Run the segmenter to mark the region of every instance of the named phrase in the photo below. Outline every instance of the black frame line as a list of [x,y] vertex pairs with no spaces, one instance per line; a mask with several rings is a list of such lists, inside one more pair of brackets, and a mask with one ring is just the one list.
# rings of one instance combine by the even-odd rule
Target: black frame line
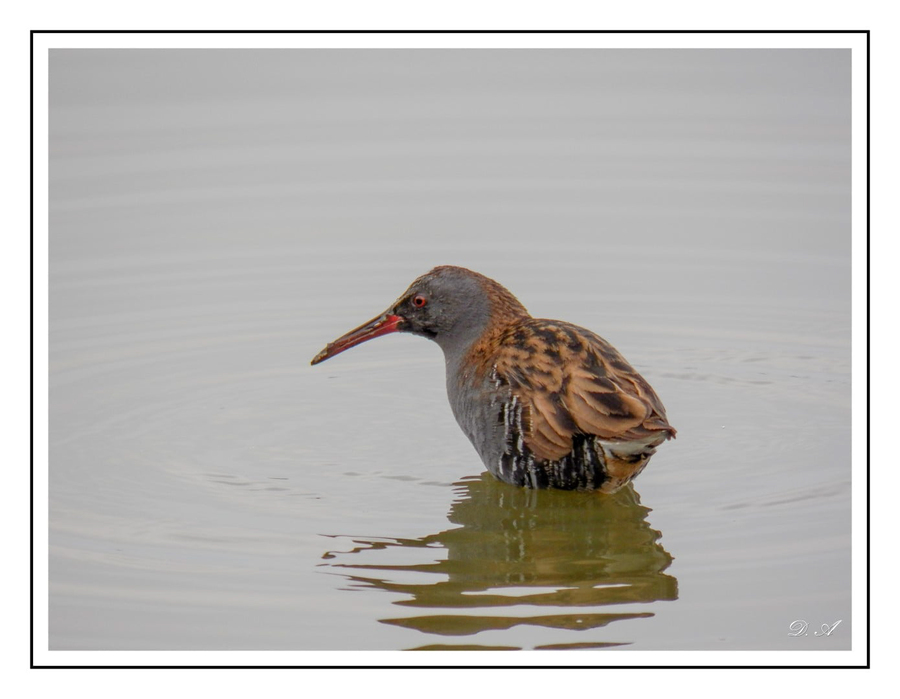
[[[774,29],[743,30],[496,30],[449,29],[397,30],[347,30],[333,29],[311,30],[168,30],[164,29],[88,30],[41,29],[30,31],[29,51],[30,81],[30,165],[30,286],[30,514],[30,642],[29,653],[30,669],[96,670],[101,669],[227,670],[354,669],[417,669],[604,670],[779,669],[845,670],[850,669],[870,669],[871,655],[871,513],[871,472],[870,467],[871,427],[868,417],[871,411],[870,376],[870,288],[871,122],[870,115],[871,99],[870,30],[800,30]],[[34,38],[36,34],[365,34],[694,34],[864,34],[866,38],[866,145],[866,399],[866,503],[866,661],[864,665],[543,665],[215,665],[35,665],[34,660],[34,294]]]

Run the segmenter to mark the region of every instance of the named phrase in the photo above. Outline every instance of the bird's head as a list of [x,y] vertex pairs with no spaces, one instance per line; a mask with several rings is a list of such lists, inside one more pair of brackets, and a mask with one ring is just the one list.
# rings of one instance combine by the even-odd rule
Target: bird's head
[[386,311],[327,345],[310,363],[315,365],[357,345],[380,336],[396,332],[406,332],[433,340],[447,353],[460,351],[479,338],[491,323],[509,317],[527,316],[527,312],[514,296],[498,283],[482,275],[461,267],[441,266],[433,269],[413,282],[410,286]]

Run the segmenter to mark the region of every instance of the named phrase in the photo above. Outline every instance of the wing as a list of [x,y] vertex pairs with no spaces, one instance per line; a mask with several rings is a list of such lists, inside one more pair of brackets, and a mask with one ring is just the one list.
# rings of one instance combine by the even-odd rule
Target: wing
[[493,366],[496,376],[506,384],[523,406],[524,441],[536,457],[554,462],[572,451],[574,434],[594,435],[607,442],[645,444],[648,448],[675,435],[675,430],[668,424],[663,405],[651,387],[610,344],[598,336],[580,327],[556,321],[529,319],[501,338]]

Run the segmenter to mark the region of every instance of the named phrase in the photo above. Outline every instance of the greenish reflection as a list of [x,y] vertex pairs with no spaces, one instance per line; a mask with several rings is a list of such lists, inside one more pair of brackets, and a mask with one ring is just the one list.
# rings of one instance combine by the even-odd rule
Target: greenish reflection
[[[504,630],[521,625],[578,631],[601,628],[615,621],[653,616],[652,612],[612,612],[601,608],[628,603],[642,603],[677,599],[677,580],[664,572],[673,559],[659,543],[661,534],[645,522],[649,509],[641,505],[639,496],[630,485],[614,495],[515,488],[484,475],[455,484],[459,498],[453,503],[447,519],[459,526],[416,539],[354,539],[352,551],[325,553],[329,566],[349,578],[351,589],[379,589],[403,595],[396,605],[426,610],[467,610],[463,612],[419,614],[379,620],[385,623],[443,636],[468,636],[491,630]],[[585,640],[572,643],[537,645],[533,648],[599,648],[627,643]],[[521,646],[454,645],[428,644],[421,649],[516,648]],[[411,555],[414,549],[446,549],[446,559],[436,561],[433,555]],[[502,609],[515,607],[515,613],[502,614]],[[395,559],[416,559],[405,564]]]

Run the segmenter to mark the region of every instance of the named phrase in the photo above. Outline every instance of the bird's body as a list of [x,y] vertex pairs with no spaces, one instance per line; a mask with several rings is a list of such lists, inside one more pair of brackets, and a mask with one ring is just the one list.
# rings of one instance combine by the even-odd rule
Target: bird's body
[[493,280],[461,267],[439,267],[417,279],[387,312],[330,344],[312,361],[313,365],[361,342],[389,332],[404,331],[422,335],[439,343],[445,354],[448,397],[455,417],[490,472],[500,480],[524,487],[615,491],[639,474],[659,444],[676,434],[668,423],[664,407],[651,387],[608,341],[585,329],[565,322],[533,318],[510,292]]

